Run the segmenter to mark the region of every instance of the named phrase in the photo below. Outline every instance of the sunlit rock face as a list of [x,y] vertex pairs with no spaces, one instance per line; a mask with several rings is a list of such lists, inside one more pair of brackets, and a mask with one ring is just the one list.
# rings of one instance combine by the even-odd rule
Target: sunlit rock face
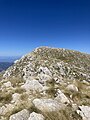
[[[54,48],[46,47],[39,47],[41,48],[36,48],[35,50],[28,54],[24,56],[20,59],[14,62],[14,65],[13,65],[6,70],[3,74],[0,74],[0,120],[25,120],[32,120],[37,118],[41,120],[47,119],[48,120],[52,120],[56,118],[61,120],[61,115],[64,120],[68,119],[71,120],[80,120],[84,119],[88,120],[89,119],[88,114],[85,112],[89,113],[89,109],[87,109],[90,105],[90,56],[89,54],[81,53],[80,52],[71,50]],[[84,113],[87,117],[88,119],[86,119],[83,115]]]

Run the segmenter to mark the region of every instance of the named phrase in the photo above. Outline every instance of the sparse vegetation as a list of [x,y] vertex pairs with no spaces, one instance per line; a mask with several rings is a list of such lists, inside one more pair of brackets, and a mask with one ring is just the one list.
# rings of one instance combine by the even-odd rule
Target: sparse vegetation
[[16,77],[14,78],[9,78],[9,80],[11,83],[13,87],[19,86],[23,83],[25,82],[22,78]]
[[45,112],[44,114],[45,118],[45,120],[82,120],[82,119],[75,111],[74,112],[70,106],[67,106],[64,110],[53,112],[47,112],[49,113]]
[[26,90],[22,88],[18,87],[15,88],[15,93],[24,94],[22,93],[26,92]]
[[[89,83],[90,75],[90,55],[82,53],[75,51],[63,49],[55,49],[53,48],[41,47],[22,58],[15,64],[12,66],[4,73],[4,78],[2,73],[1,75],[0,73],[0,80],[1,78],[0,85],[0,109],[3,105],[8,111],[5,115],[1,115],[7,120],[9,120],[10,116],[24,109],[30,110],[28,111],[31,112],[29,113],[34,112],[42,114],[45,118],[45,120],[82,120],[82,119],[76,112],[76,111],[80,105],[90,106],[90,81]],[[38,98],[39,99],[49,99],[53,100],[59,104],[59,100],[55,101],[55,97],[59,96],[57,95],[61,95],[60,97],[62,97],[62,95],[59,93],[61,91],[70,102],[66,104],[60,101],[60,104],[64,104],[65,106],[63,109],[50,112],[45,111],[43,112],[41,111],[34,105],[33,100]],[[74,85],[78,90],[74,91],[74,90],[67,89],[67,86],[71,84]],[[35,82],[30,83],[30,87],[28,87],[28,83],[29,84],[27,80],[36,80],[39,82],[33,83]],[[18,93],[13,99],[15,98],[15,101],[13,103],[12,97],[13,93],[15,96],[15,93]],[[10,109],[6,108],[7,105],[10,105]],[[74,104],[77,106],[74,110],[73,105]],[[26,85],[24,90],[22,85]],[[40,84],[40,89],[38,89],[37,85],[39,86]],[[20,98],[17,97],[19,94]],[[9,86],[10,82],[12,84]],[[34,91],[34,87],[36,87],[35,89]],[[43,89],[45,86],[45,90]],[[27,84],[25,84],[26,82],[27,81]],[[64,95],[63,98],[64,100]]]
[[0,96],[0,103],[5,104],[11,103],[10,102],[12,99],[12,93],[7,93],[9,92],[2,93],[1,91]]

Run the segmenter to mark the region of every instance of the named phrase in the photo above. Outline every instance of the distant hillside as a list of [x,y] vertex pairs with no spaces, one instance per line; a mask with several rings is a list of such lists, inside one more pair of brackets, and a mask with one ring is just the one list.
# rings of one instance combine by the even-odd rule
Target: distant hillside
[[5,70],[12,65],[13,65],[13,62],[0,62],[0,72],[4,70]]
[[20,56],[0,56],[0,62],[11,62],[9,63],[16,61],[14,60],[20,59]]
[[0,72],[4,70],[5,70],[12,65],[13,65],[14,61],[20,58],[19,56],[0,56]]

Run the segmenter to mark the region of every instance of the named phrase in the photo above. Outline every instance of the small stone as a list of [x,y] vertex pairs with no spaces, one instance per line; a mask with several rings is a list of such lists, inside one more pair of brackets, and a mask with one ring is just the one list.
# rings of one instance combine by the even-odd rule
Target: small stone
[[12,95],[12,99],[11,103],[14,103],[20,101],[20,94],[19,93],[15,93]]
[[31,116],[27,119],[30,120],[44,120],[45,119],[43,115],[42,114],[38,114],[38,113],[33,112],[29,115]]
[[72,92],[78,92],[78,89],[75,85],[71,84],[67,86],[66,89]]
[[15,114],[11,115],[9,120],[27,120],[29,117],[29,111],[25,109]]

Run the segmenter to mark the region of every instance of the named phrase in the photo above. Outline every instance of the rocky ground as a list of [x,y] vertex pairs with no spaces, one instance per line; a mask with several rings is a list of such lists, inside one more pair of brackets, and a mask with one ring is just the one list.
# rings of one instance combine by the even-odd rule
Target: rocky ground
[[7,69],[4,73],[0,74],[0,120],[90,120],[90,67],[90,55],[76,51],[64,49],[60,49],[45,47],[39,47],[41,48],[36,48],[35,50],[28,54],[24,56],[19,60],[15,61],[14,65]]

